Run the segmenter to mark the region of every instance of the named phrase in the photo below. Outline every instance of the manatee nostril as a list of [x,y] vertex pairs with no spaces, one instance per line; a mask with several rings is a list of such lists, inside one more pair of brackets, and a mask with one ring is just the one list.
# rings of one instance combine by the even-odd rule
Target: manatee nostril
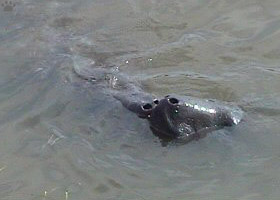
[[155,99],[153,100],[154,104],[157,104],[155,105],[159,104],[159,100],[158,99]]
[[145,103],[142,107],[143,110],[149,110],[153,108],[152,104],[148,103],[146,105]]
[[174,104],[178,104],[179,102],[179,100],[175,98],[170,98],[168,99],[169,103]]

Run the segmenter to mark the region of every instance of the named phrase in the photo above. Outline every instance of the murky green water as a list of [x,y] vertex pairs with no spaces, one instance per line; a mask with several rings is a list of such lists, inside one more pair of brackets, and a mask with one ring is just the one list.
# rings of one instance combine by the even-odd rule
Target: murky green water
[[[0,25],[0,199],[72,200],[144,200],[183,199],[248,200],[279,199],[280,171],[280,131],[279,127],[280,103],[280,2],[275,0],[240,0],[236,1],[224,0],[211,1],[207,0],[176,1],[166,0],[85,0],[81,1],[67,0],[35,1],[31,0],[1,3]],[[113,99],[102,83],[98,85],[80,80],[73,72],[74,66],[83,67],[90,66],[113,66],[142,84],[145,90],[156,95],[174,93],[204,98],[213,98],[238,104],[246,113],[245,121],[233,129],[221,130],[214,132],[201,140],[182,145],[171,143],[163,148],[158,138],[152,134],[146,122],[141,120],[121,106],[119,102]]]

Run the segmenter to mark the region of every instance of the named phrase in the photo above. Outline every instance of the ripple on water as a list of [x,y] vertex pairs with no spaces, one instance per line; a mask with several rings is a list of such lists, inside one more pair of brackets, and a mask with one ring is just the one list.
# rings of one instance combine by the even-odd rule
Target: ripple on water
[[[168,0],[156,1],[89,1],[60,0],[48,1],[31,1],[25,2],[17,2],[13,12],[4,12],[0,4],[0,64],[0,124],[1,128],[0,167],[7,166],[1,171],[0,198],[17,199],[115,199],[278,199],[279,193],[279,101],[279,66],[278,62],[279,48],[279,12],[280,4],[275,1],[250,2],[240,1],[172,1]],[[103,68],[113,73],[128,74],[133,83],[138,80],[146,91],[161,96],[171,93],[175,93],[209,99],[215,99],[237,103],[247,112],[244,121],[237,126],[213,132],[203,139],[185,145],[171,142],[162,147],[160,141],[151,132],[147,123],[126,110],[111,97],[111,92],[104,87],[109,82],[113,87],[121,80],[116,76],[107,76]],[[73,69],[88,77],[87,81],[76,76]]]

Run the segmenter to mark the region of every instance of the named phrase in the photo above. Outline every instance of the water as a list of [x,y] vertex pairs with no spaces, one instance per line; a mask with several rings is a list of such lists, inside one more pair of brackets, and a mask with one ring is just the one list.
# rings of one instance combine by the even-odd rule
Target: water
[[[279,150],[280,80],[279,55],[280,2],[275,0],[259,1],[255,0],[239,1],[220,0],[216,1],[204,0],[197,1],[145,0],[87,0],[13,1],[1,4],[0,25],[0,199],[6,200],[13,199],[67,199],[141,200],[184,199],[214,199],[218,200],[231,199],[253,200],[262,199],[279,199],[280,170],[279,170],[280,158]],[[209,134],[206,138],[183,145],[171,143],[163,147],[158,138],[151,133],[146,121],[141,120],[121,106],[119,102],[111,98],[105,82],[83,81],[72,72],[76,64],[80,67],[97,66],[106,66],[112,70],[121,71],[143,86],[144,90],[160,96],[173,93],[204,98],[212,98],[237,104],[246,112],[245,121],[235,128],[220,130]]]

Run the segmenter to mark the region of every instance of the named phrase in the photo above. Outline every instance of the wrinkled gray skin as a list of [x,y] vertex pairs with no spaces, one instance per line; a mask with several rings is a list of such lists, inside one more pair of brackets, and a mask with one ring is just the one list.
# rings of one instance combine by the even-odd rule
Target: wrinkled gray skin
[[116,96],[117,99],[120,100],[124,107],[135,113],[141,118],[147,119],[149,122],[151,130],[157,135],[164,135],[173,138],[180,138],[189,141],[194,139],[198,139],[205,136],[209,132],[228,126],[232,126],[237,124],[241,121],[242,115],[242,111],[238,108],[234,106],[230,107],[219,102],[211,100],[203,100],[191,97],[174,95],[169,95],[159,100],[155,99],[149,102],[139,101],[138,102],[126,96]]
[[126,76],[118,72],[114,72],[104,68],[86,69],[74,68],[74,70],[79,77],[91,82],[94,84],[101,84],[106,82],[112,96],[121,102],[124,107],[137,114],[140,118],[147,119],[154,134],[160,136],[165,136],[171,138],[179,138],[185,141],[189,141],[203,137],[209,132],[228,126],[232,126],[237,124],[241,121],[243,113],[238,107],[233,106],[229,106],[215,100],[204,100],[192,97],[185,96],[171,95],[166,96],[160,99],[155,99],[153,95],[147,93],[142,90],[140,85],[136,82],[131,80]]

